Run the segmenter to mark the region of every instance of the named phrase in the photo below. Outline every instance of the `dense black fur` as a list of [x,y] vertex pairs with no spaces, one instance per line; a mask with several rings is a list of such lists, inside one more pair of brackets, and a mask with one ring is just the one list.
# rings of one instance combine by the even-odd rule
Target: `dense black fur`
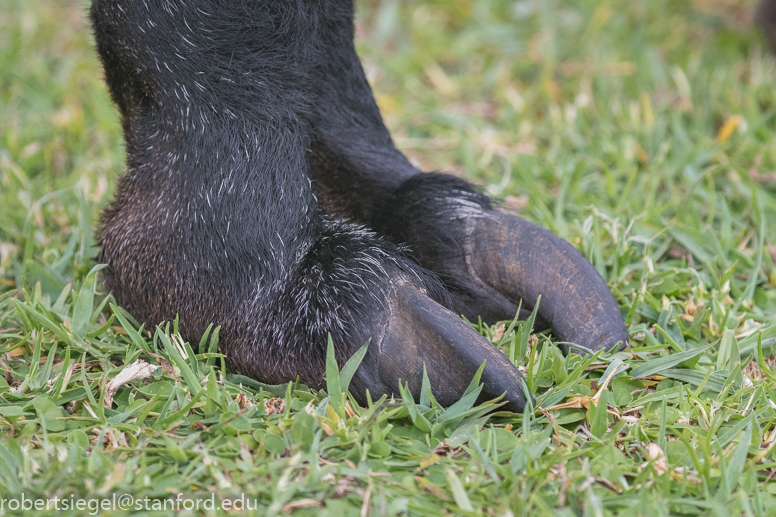
[[[422,174],[394,147],[354,49],[353,0],[93,0],[91,16],[108,86],[122,116],[128,170],[119,183],[117,199],[104,211],[99,235],[105,282],[120,304],[148,326],[180,315],[183,338],[196,342],[210,322],[221,326],[221,345],[230,369],[272,384],[297,378],[314,388],[323,385],[326,336],[331,332],[341,363],[369,338],[374,342],[353,385],[360,399],[367,387],[376,395],[394,390],[400,376],[417,392],[424,364],[435,363],[428,373],[445,387],[444,401],[454,402],[471,377],[447,383],[450,375],[472,374],[483,360],[489,361],[483,379],[488,397],[506,393],[512,410],[520,410],[525,401],[518,370],[440,304],[471,317],[482,315],[489,321],[513,317],[524,292],[531,294],[522,306],[529,309],[539,294],[550,292],[554,305],[541,304],[548,324],[593,347],[612,347],[628,338],[619,310],[603,280],[576,250],[546,230],[493,211],[490,200],[464,181],[444,174]],[[511,236],[527,235],[532,241],[515,248]],[[563,305],[566,300],[577,300],[569,312]]]
[[230,368],[268,382],[283,382],[301,375],[303,381],[317,387],[323,380],[326,335],[331,332],[343,358],[368,339],[374,323],[363,319],[378,313],[391,282],[406,281],[423,288],[442,301],[445,295],[432,277],[404,257],[396,246],[360,227],[326,216],[318,205],[309,178],[306,151],[309,147],[313,106],[310,63],[317,62],[321,44],[318,35],[326,15],[339,16],[334,4],[293,2],[145,1],[118,2],[97,0],[92,5],[92,20],[111,93],[121,112],[128,156],[128,173],[120,179],[118,197],[102,215],[100,260],[106,262],[104,281],[120,303],[141,321],[151,325],[180,315],[184,338],[195,341],[210,321],[222,326],[221,334]]
[[[490,289],[484,292],[481,281],[464,270],[461,243],[464,238],[459,220],[493,208],[489,199],[464,180],[445,174],[421,174],[395,146],[383,122],[353,44],[354,33],[352,4],[342,1],[343,9],[327,20],[323,50],[313,72],[315,98],[310,161],[316,188],[327,209],[341,216],[365,224],[399,243],[409,243],[414,260],[440,277],[451,294],[454,311],[473,319],[480,315],[488,321],[512,318],[518,307],[513,301]],[[547,328],[546,324],[539,318],[537,328]],[[531,310],[530,304],[523,302],[523,308]]]

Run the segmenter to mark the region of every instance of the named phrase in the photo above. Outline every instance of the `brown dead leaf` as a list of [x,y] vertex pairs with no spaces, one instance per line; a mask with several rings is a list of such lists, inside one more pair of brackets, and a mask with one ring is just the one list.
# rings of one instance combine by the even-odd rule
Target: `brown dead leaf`
[[317,500],[313,499],[301,499],[288,503],[282,507],[283,512],[287,513],[291,513],[292,510],[300,508],[319,508],[323,505]]
[[335,491],[334,497],[339,498],[344,497],[350,493],[355,492],[359,486],[359,482],[356,478],[349,476],[343,476],[339,478]]
[[249,403],[246,394],[241,392],[237,395],[237,399],[236,400],[239,404],[242,411],[246,411],[248,409]]
[[7,358],[10,359],[17,357],[23,356],[24,352],[24,347],[20,346],[13,349],[6,353]]
[[276,397],[264,399],[264,408],[267,416],[284,413],[286,408],[285,403],[285,399]]
[[449,457],[453,458],[461,451],[460,447],[456,448],[450,447],[447,443],[443,441],[436,446],[432,453],[440,456],[441,457]]
[[600,477],[595,477],[594,479],[597,483],[618,494],[622,494],[622,490],[615,485],[610,481],[604,478]]

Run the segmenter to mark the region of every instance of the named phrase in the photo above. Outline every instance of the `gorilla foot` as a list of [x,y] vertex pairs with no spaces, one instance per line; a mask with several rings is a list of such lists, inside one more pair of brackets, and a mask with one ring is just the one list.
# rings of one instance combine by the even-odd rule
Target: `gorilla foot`
[[[399,379],[408,383],[414,396],[420,396],[424,364],[439,403],[449,405],[460,397],[484,361],[482,399],[506,395],[507,408],[519,412],[526,402],[519,371],[494,347],[440,303],[447,295],[427,269],[442,279],[456,312],[491,319],[512,319],[519,303],[530,308],[542,294],[539,316],[560,338],[592,349],[610,348],[627,338],[618,308],[602,279],[577,251],[547,230],[494,211],[487,198],[474,192],[468,183],[448,176],[419,174],[392,144],[353,47],[353,6],[351,0],[335,0],[327,4],[282,1],[178,2],[175,9],[160,8],[159,2],[92,0],[91,17],[107,83],[121,115],[128,169],[119,182],[117,197],[104,211],[99,236],[105,284],[120,304],[148,326],[180,316],[182,337],[195,343],[210,322],[221,326],[220,348],[230,369],[273,385],[299,378],[312,387],[324,386],[327,335],[331,333],[341,364],[369,338],[372,343],[351,387],[362,401],[368,388],[374,396],[397,393]],[[346,224],[345,219],[358,221],[389,236],[393,243],[362,227]],[[406,258],[395,244],[407,243],[417,262]]]
[[[569,351],[570,344],[580,345],[588,350],[611,349],[627,342],[627,330],[618,306],[606,284],[592,265],[573,246],[550,231],[523,219],[494,210],[488,198],[474,191],[467,182],[451,176],[439,174],[419,174],[404,183],[380,210],[375,226],[395,241],[408,244],[417,263],[439,275],[452,296],[454,310],[471,318],[479,316],[491,321],[513,318],[520,302],[523,307],[533,307],[541,295],[536,327],[549,327]],[[585,353],[572,347],[571,351]]]
[[362,399],[367,388],[372,394],[397,393],[398,380],[408,383],[410,391],[417,400],[420,396],[424,364],[436,400],[444,406],[452,405],[462,396],[480,366],[485,363],[481,379],[483,387],[479,398],[481,402],[505,395],[504,409],[515,412],[522,412],[526,402],[522,383],[523,377],[514,365],[486,339],[454,314],[409,285],[404,284],[396,287],[388,297],[384,334],[371,344],[354,380],[353,392],[357,399]]

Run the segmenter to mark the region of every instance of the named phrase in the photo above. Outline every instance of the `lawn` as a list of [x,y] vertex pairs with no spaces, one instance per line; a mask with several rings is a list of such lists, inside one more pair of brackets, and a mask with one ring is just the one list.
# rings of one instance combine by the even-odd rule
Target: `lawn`
[[[199,343],[182,343],[174,321],[158,328],[140,328],[101,286],[94,236],[101,206],[110,199],[124,160],[120,123],[103,84],[82,0],[0,0],[0,370],[0,515],[21,513],[13,506],[48,501],[50,515],[113,514],[167,515],[173,501],[182,515],[229,513],[232,501],[254,515],[747,515],[776,515],[776,60],[751,25],[753,0],[426,0],[371,0],[359,3],[359,51],[396,144],[424,169],[449,171],[481,184],[509,210],[549,228],[579,247],[609,283],[631,330],[628,351],[564,357],[551,335],[531,335],[530,320],[476,326],[522,368],[536,401],[522,416],[473,405],[476,388],[450,409],[437,406],[431,385],[418,403],[407,397],[360,407],[344,395],[350,371],[330,372],[327,391],[313,392],[300,385],[268,386],[223,371],[216,328]],[[141,359],[149,377],[124,384],[119,373]]]

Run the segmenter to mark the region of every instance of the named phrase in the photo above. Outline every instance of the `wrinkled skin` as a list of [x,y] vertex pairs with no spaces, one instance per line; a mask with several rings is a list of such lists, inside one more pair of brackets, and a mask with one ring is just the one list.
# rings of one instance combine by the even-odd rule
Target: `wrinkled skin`
[[505,408],[519,412],[527,402],[520,373],[500,352],[459,318],[459,314],[491,321],[513,318],[519,305],[530,311],[540,295],[539,320],[563,341],[594,350],[621,346],[628,337],[621,313],[603,279],[576,249],[544,228],[495,210],[488,199],[460,178],[417,171],[392,144],[353,46],[353,6],[350,0],[93,0],[91,15],[108,86],[122,118],[129,170],[120,180],[116,200],[105,210],[99,235],[105,282],[120,304],[148,326],[180,316],[182,337],[195,343],[211,321],[221,326],[220,345],[230,369],[268,383],[283,383],[298,378],[315,389],[324,386],[327,335],[331,334],[341,364],[369,339],[369,349],[350,386],[358,401],[397,393],[400,379],[418,397],[425,365],[437,401],[448,406],[460,397],[484,361],[482,400],[505,395]]

